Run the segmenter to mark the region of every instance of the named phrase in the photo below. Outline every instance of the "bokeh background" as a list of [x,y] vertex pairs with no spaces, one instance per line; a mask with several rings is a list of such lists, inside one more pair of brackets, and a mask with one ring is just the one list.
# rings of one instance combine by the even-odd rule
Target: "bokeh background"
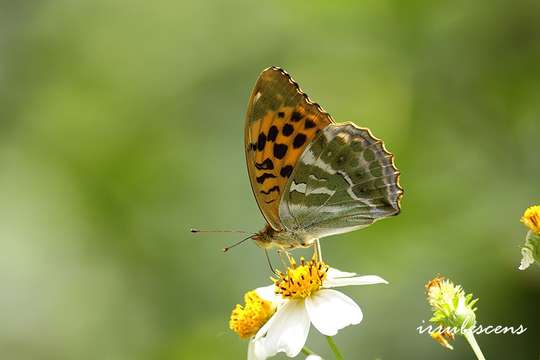
[[[524,208],[540,201],[540,3],[535,0],[501,1],[273,1],[75,1],[0,1],[0,357],[6,359],[243,359],[248,345],[228,329],[228,315],[245,291],[268,283],[269,271],[263,252],[251,242],[224,255],[219,249],[240,238],[233,234],[190,235],[190,227],[257,231],[264,225],[248,183],[243,150],[243,124],[248,97],[259,72],[270,65],[281,65],[338,121],[352,121],[371,128],[396,156],[405,192],[402,214],[364,230],[322,240],[326,260],[336,267],[365,274],[380,274],[392,284],[344,290],[359,302],[365,313],[363,324],[342,331],[335,339],[348,359],[470,359],[474,357],[463,338],[456,341],[454,351],[445,350],[415,329],[430,317],[423,285],[438,273],[447,275],[480,298],[477,315],[480,323],[528,327],[523,335],[482,335],[477,338],[488,359],[538,359],[540,348],[540,266],[519,272],[520,246],[527,230],[518,222]],[[331,359],[323,338],[312,329],[308,345]]]

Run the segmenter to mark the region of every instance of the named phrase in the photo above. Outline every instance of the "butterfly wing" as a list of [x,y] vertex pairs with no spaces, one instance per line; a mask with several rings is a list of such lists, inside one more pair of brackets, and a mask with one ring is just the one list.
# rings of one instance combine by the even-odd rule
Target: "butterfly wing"
[[399,184],[399,170],[395,167],[392,154],[386,150],[382,141],[374,137],[368,129],[360,128],[351,123],[331,124],[321,131],[319,135],[305,150],[298,162],[286,187],[280,206],[280,219],[287,230],[304,232],[315,238],[346,232],[365,227],[379,219],[398,214],[400,210],[400,201],[403,191]]
[[334,121],[318,104],[313,103],[285,71],[276,67],[271,67],[262,72],[256,83],[249,101],[245,127],[245,145],[247,166],[252,188],[259,207],[267,222],[276,230],[283,230],[279,214],[279,203],[286,184],[306,146],[314,139],[320,130]]

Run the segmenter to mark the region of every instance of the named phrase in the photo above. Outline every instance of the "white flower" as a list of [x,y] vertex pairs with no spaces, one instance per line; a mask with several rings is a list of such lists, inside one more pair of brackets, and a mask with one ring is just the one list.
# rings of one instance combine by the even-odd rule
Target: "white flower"
[[[291,265],[286,274],[278,273],[279,278],[274,280],[275,284],[270,286],[257,289],[257,294],[263,299],[277,305],[277,310],[272,316],[259,330],[253,340],[253,352],[268,357],[273,356],[279,352],[283,352],[290,357],[296,357],[305,345],[311,324],[325,336],[334,336],[341,329],[347,326],[358,324],[362,321],[363,315],[358,305],[350,298],[342,293],[331,288],[354,285],[387,284],[385,280],[376,275],[358,276],[354,273],[344,272],[329,267],[325,264],[314,260],[306,262],[302,259],[301,265],[297,266],[291,258]],[[265,359],[265,357],[252,357],[251,359]]]
[[266,360],[268,357],[265,351],[267,351],[265,349],[260,342],[255,341],[255,339],[251,338],[249,342],[247,359],[250,360]]

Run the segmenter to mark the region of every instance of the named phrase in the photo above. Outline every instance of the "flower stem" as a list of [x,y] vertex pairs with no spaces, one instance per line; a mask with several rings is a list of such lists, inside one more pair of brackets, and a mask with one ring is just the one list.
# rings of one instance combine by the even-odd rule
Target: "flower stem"
[[310,355],[315,354],[312,350],[305,346],[302,349],[302,353],[304,353],[306,355]]
[[469,331],[464,331],[463,334],[466,339],[471,347],[476,356],[478,360],[485,360],[485,358],[476,340],[472,331],[468,330]]
[[330,336],[326,336],[327,341],[336,358],[336,360],[344,360],[344,359],[339,350],[332,337]]

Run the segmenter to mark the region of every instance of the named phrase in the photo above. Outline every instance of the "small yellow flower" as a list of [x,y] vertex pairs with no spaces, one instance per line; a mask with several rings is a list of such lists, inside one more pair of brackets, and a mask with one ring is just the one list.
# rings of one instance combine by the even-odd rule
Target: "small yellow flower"
[[532,232],[536,234],[540,234],[540,205],[535,205],[537,206],[532,206],[526,209],[521,219],[521,222],[525,224]]
[[231,314],[229,324],[229,328],[238,334],[242,338],[246,339],[254,336],[261,327],[265,324],[275,311],[275,306],[269,301],[263,300],[254,290],[246,293],[244,296],[245,305],[243,307],[239,304],[236,305]]
[[300,299],[308,297],[313,293],[320,289],[323,283],[326,278],[329,267],[325,264],[314,259],[306,263],[305,258],[301,258],[301,266],[297,265],[293,258],[290,258],[291,264],[286,273],[277,272],[278,278],[273,280],[276,286],[275,293],[281,295],[283,299]]
[[450,341],[453,341],[455,337],[451,332],[443,331],[439,332],[434,332],[430,334],[432,338],[433,339],[438,342],[442,346],[451,350],[453,350],[453,346],[450,343]]

